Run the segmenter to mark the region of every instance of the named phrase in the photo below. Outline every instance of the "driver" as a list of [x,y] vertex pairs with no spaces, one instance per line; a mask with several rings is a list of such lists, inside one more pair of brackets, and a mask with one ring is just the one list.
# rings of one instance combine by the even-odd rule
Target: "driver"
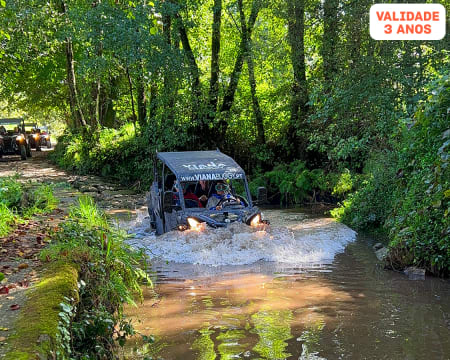
[[5,135],[6,133],[6,129],[2,124],[0,127],[0,135]]
[[212,194],[208,201],[206,205],[206,208],[210,210],[221,210],[222,206],[218,205],[221,200],[226,199],[231,199],[238,202],[240,201],[230,194],[230,188],[228,184],[227,184],[222,180],[217,183],[215,187],[216,193]]

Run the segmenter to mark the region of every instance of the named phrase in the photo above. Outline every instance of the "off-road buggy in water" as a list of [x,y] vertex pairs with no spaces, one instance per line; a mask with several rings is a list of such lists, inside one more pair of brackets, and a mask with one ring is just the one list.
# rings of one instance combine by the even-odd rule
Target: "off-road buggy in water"
[[0,158],[4,155],[20,155],[21,160],[25,160],[29,157],[31,157],[31,149],[28,143],[24,120],[21,118],[10,118],[8,119],[0,119]]
[[[174,230],[199,230],[206,225],[213,228],[224,227],[233,222],[241,222],[253,227],[268,222],[262,219],[261,210],[253,204],[245,173],[241,167],[230,157],[218,151],[157,152],[154,168],[154,181],[151,187],[148,199],[148,208],[151,226],[158,235]],[[201,205],[197,196],[193,196],[203,190],[203,199],[209,198],[207,204],[212,196],[216,199],[213,207]],[[265,188],[259,187],[257,203],[264,203],[267,199],[267,193]]]

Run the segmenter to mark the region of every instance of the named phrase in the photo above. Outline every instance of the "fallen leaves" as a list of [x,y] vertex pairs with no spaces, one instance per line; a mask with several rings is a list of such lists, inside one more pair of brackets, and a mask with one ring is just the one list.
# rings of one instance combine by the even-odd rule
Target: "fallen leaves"
[[10,310],[15,311],[20,309],[20,305],[18,304],[14,304],[10,306]]
[[26,224],[19,224],[15,230],[6,237],[0,239],[0,261],[15,260],[18,258],[27,259],[37,259],[38,255],[41,250],[50,240],[49,234],[51,233],[54,226],[55,219],[51,216],[42,224],[36,221],[31,220]]
[[0,287],[0,293],[1,295],[8,294],[9,294],[9,288],[7,286],[4,286]]
[[29,287],[29,280],[27,279],[23,279],[25,280],[18,281],[17,284],[21,287],[25,288]]
[[20,270],[28,268],[30,266],[26,263],[22,263],[18,265],[18,269]]

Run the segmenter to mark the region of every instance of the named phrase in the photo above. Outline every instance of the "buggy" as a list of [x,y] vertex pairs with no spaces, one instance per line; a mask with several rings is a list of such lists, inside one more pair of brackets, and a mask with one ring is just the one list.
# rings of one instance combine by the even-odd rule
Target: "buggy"
[[[37,124],[33,123],[26,123],[24,124],[27,136],[28,143],[31,149],[32,148],[33,148],[37,151],[41,151],[41,138],[40,131],[37,127]],[[32,128],[30,130],[26,129],[28,128]]]
[[[244,171],[233,159],[217,150],[218,151],[157,152],[154,167],[154,180],[151,186],[148,198],[148,208],[151,226],[158,235],[174,230],[195,230],[200,231],[205,225],[214,228],[225,227],[234,222],[241,222],[253,227],[268,222],[262,219],[261,210],[252,203],[250,191]],[[191,195],[196,193],[202,183],[207,184],[209,189],[207,195],[208,199],[214,196],[218,199],[216,204],[212,207],[205,207],[200,205],[198,197]],[[267,190],[261,186],[258,190],[257,203],[264,203],[267,199]],[[219,191],[220,189],[221,196],[213,195]]]
[[9,118],[7,119],[0,119],[0,158],[4,155],[20,155],[21,160],[25,160],[29,157],[31,157],[31,149],[27,141],[27,135],[25,131],[25,124],[23,118]]
[[51,149],[52,147],[51,139],[50,134],[50,130],[49,132],[48,126],[42,126],[38,129],[40,136],[40,146],[45,146],[46,148]]

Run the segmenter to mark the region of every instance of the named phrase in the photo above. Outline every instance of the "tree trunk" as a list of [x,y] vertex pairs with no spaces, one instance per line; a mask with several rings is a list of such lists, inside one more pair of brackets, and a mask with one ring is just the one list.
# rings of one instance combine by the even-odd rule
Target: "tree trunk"
[[129,68],[127,66],[126,71],[127,77],[129,85],[130,96],[132,109],[132,115],[134,127],[134,128],[136,132],[136,123],[137,119],[135,110],[134,99],[132,82],[131,77],[129,72]]
[[[71,113],[72,118],[75,125],[76,124],[84,127],[86,126],[86,122],[81,108],[77,90],[74,63],[73,48],[72,41],[70,37],[66,37],[65,40],[66,67],[67,77],[67,82],[69,89],[69,102]],[[61,7],[61,14],[65,14],[67,9],[64,1],[61,1],[60,5]]]
[[[173,112],[175,99],[174,98],[174,93],[173,88],[174,84],[173,77],[171,70],[167,64],[163,77],[164,93],[164,97],[165,113],[167,114],[167,118],[168,123],[173,123]],[[169,49],[172,45],[171,32],[172,24],[172,20],[171,16],[166,14],[162,16],[163,28],[163,35],[167,45]]]
[[[265,136],[264,131],[263,118],[259,103],[256,92],[256,82],[254,70],[254,65],[252,56],[251,51],[251,37],[249,36],[244,12],[243,7],[242,0],[238,0],[238,4],[240,15],[241,23],[242,39],[244,39],[245,45],[244,55],[246,60],[249,74],[249,82],[251,93],[252,101],[252,105],[256,123],[257,133],[257,141],[259,145],[265,144]],[[254,0],[255,2],[259,0]]]
[[248,67],[249,77],[249,83],[251,92],[252,100],[252,104],[255,117],[256,126],[257,130],[257,142],[261,145],[265,144],[265,138],[263,118],[256,92],[256,83],[254,71],[254,67],[253,60],[251,56],[250,49],[249,50],[246,58]]
[[[242,69],[245,51],[246,51],[246,40],[241,33],[240,45],[233,69],[230,77],[230,81],[227,88],[226,87],[224,98],[220,110],[219,132],[220,136],[224,137],[227,130],[228,124],[226,118],[227,114],[231,109]],[[259,0],[254,0],[253,3],[250,16],[246,28],[246,37],[250,37],[259,12]],[[239,0],[239,6],[242,7],[242,0]]]
[[214,119],[217,108],[219,85],[218,81],[220,68],[219,70],[220,37],[221,18],[222,8],[222,0],[214,0],[213,11],[212,37],[211,48],[211,74],[210,79],[209,100],[209,104],[208,119]]
[[75,122],[80,125],[84,127],[87,125],[81,108],[77,90],[73,56],[73,50],[71,38],[67,37],[66,40],[66,55],[67,77],[67,81],[69,89],[69,101],[71,112]]
[[155,77],[153,74],[150,86],[150,90],[149,109],[149,116],[150,120],[154,119],[156,115],[157,109],[157,98],[158,88]]
[[288,142],[293,145],[291,155],[296,157],[306,149],[306,142],[299,138],[298,132],[304,127],[308,109],[308,97],[306,77],[305,57],[304,48],[304,24],[305,0],[287,0],[290,16],[288,20],[288,38],[291,48],[291,58],[294,76],[292,90],[290,127],[288,129]]
[[179,29],[180,37],[184,52],[185,52],[187,59],[192,78],[192,87],[194,102],[193,106],[192,119],[195,124],[198,124],[198,112],[200,107],[201,101],[200,75],[200,72],[188,38],[187,33],[182,20],[181,16],[177,13],[177,17],[179,25]]
[[141,128],[145,126],[147,122],[146,120],[147,116],[147,100],[145,94],[145,85],[143,81],[143,77],[141,76],[140,76],[137,81],[137,97],[138,117],[138,121],[141,127]]
[[96,88],[95,107],[95,112],[96,126],[101,127],[101,122],[102,124],[101,117],[100,99],[101,93],[101,82],[99,78],[96,84]]
[[323,38],[321,51],[323,60],[323,68],[324,78],[328,88],[330,85],[331,81],[337,72],[337,62],[336,55],[338,36],[338,10],[339,0],[325,0],[323,4],[324,16],[323,24],[324,28]]

